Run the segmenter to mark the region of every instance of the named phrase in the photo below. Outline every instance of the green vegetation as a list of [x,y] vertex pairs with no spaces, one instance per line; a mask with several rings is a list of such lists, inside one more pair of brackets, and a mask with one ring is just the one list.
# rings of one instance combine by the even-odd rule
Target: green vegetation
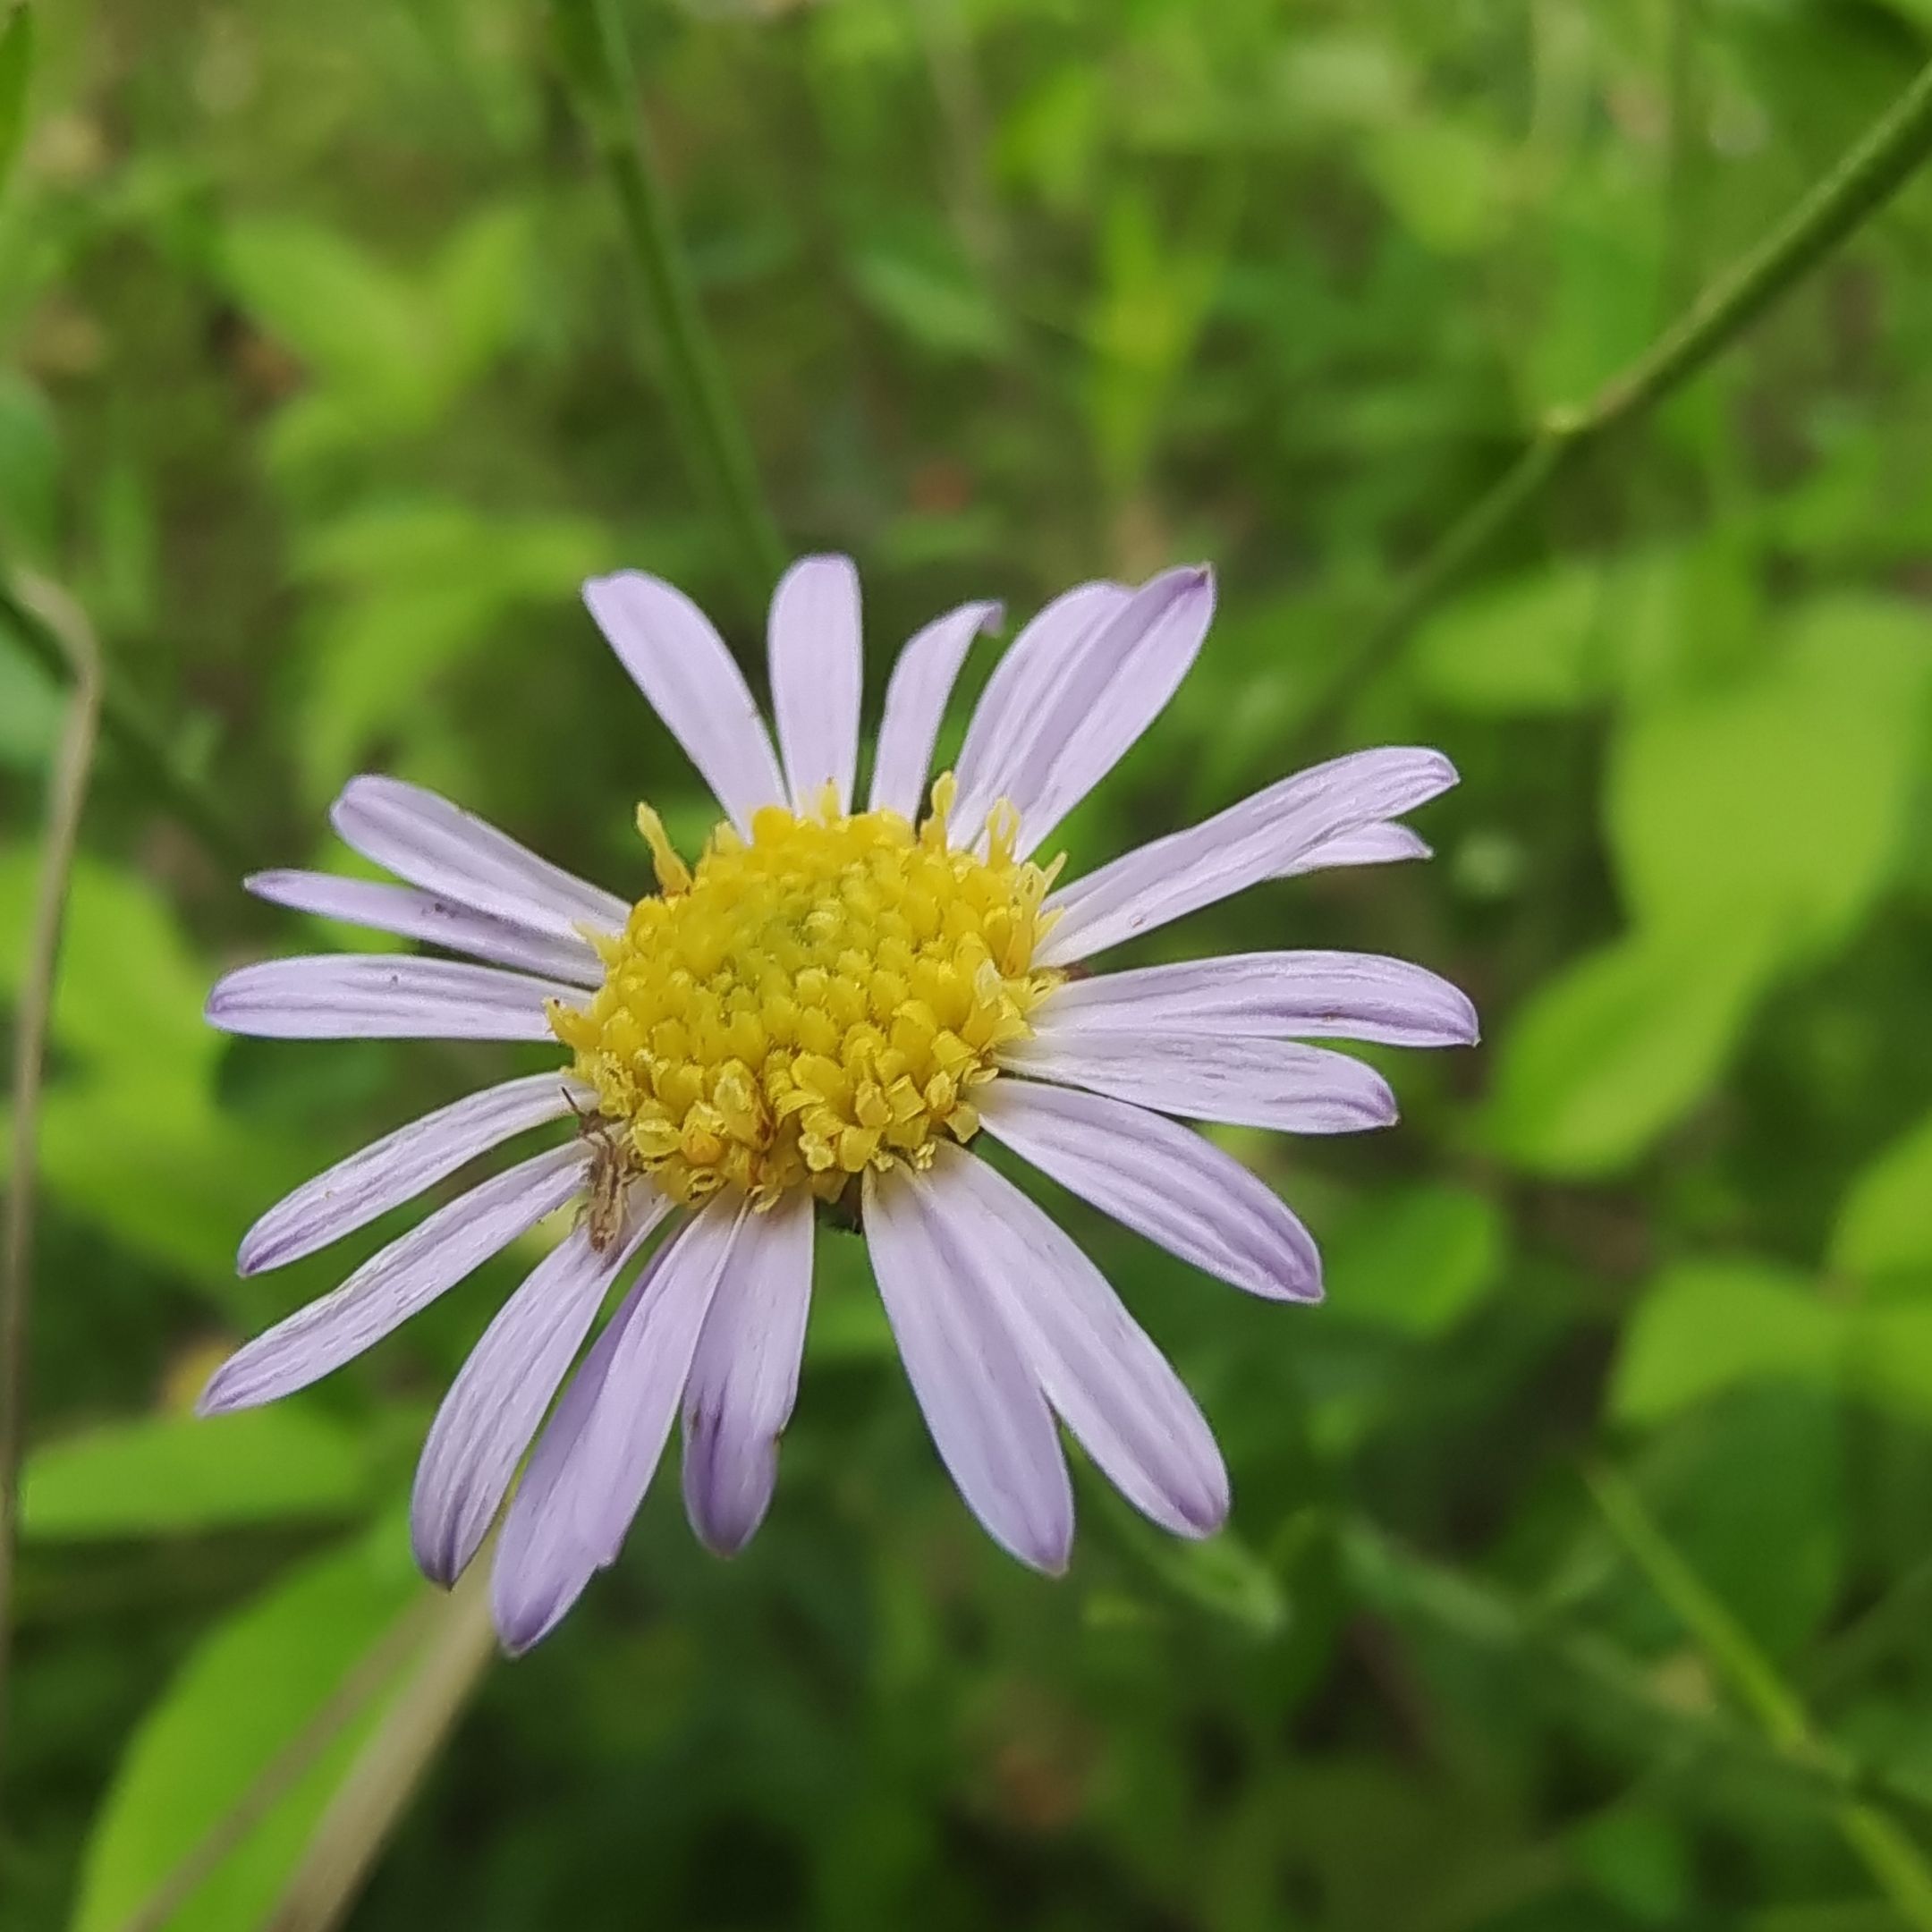
[[[65,654],[97,636],[106,688],[47,1031],[0,1817],[4,1932],[421,1927],[1110,1932],[1885,1932],[1932,1923],[1932,182],[1909,178],[1932,133],[1927,0],[38,0],[0,30],[0,1021],[32,1042],[38,897],[78,765]],[[1159,936],[1159,952],[1350,945],[1424,961],[1476,996],[1487,1039],[1473,1054],[1381,1055],[1403,1123],[1360,1141],[1225,1137],[1306,1214],[1329,1258],[1327,1304],[1297,1310],[1224,1291],[1059,1194],[1051,1199],[1196,1389],[1234,1472],[1233,1527],[1209,1546],[1172,1544],[1087,1481],[1072,1574],[1036,1579],[979,1536],[929,1451],[853,1239],[824,1237],[804,1388],[770,1521],[739,1561],[705,1556],[662,1477],[621,1563],[530,1658],[482,1669],[474,1597],[418,1582],[399,1506],[434,1402],[516,1274],[513,1254],[362,1362],[280,1410],[198,1424],[188,1411],[219,1353],[347,1271],[335,1251],[242,1283],[234,1243],[276,1195],[377,1131],[516,1062],[496,1049],[225,1041],[199,1015],[221,965],[349,937],[247,900],[247,865],[344,864],[323,813],[344,777],[378,768],[434,784],[613,890],[647,889],[631,809],[647,797],[689,850],[710,816],[694,775],[594,634],[576,586],[627,564],[679,581],[755,665],[774,558],[829,547],[865,572],[872,718],[894,645],[947,604],[996,596],[1018,616],[1075,580],[1213,561],[1222,611],[1198,673],[1064,839],[1084,864],[1336,750],[1394,740],[1443,746],[1465,784],[1418,819],[1437,860],[1274,884]]]

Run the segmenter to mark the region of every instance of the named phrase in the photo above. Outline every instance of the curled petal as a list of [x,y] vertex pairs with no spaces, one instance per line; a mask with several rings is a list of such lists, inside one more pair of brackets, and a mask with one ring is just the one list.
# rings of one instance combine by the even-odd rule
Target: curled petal
[[1061,916],[1039,951],[1038,964],[1062,966],[1085,959],[1284,871],[1329,840],[1415,809],[1456,783],[1454,768],[1438,751],[1409,748],[1390,748],[1352,754],[1285,779],[1194,826],[1148,843],[1050,896],[1046,906]]

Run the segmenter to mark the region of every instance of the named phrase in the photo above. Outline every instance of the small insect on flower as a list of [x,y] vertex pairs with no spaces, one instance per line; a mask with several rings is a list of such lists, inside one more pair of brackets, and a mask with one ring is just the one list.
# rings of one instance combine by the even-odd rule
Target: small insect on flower
[[648,860],[620,897],[568,873],[436,794],[386,776],[352,779],[330,815],[341,837],[396,884],[279,870],[247,881],[264,899],[425,942],[456,958],[331,955],[244,966],[214,987],[208,1018],[228,1031],[283,1038],[419,1038],[547,1043],[559,1061],[458,1099],[342,1161],[267,1211],[242,1242],[242,1274],[283,1266],[364,1227],[521,1135],[548,1128],[552,1142],[471,1186],[217,1369],[200,1402],[212,1413],[276,1400],[347,1362],[569,1203],[580,1212],[488,1324],[430,1428],[411,1497],[411,1540],[424,1572],[446,1586],[477,1556],[500,1512],[492,1606],[506,1648],[537,1642],[620,1552],[674,1428],[682,1428],[684,1504],[698,1536],[723,1555],[746,1544],[770,1504],[804,1349],[819,1208],[856,1221],[919,1411],[966,1504],[1005,1550],[1049,1574],[1067,1565],[1074,1521],[1063,1428],[1137,1509],[1177,1536],[1210,1535],[1229,1511],[1229,1479],[1209,1427],[1180,1377],[1073,1240],[983,1152],[989,1141],[1205,1274],[1275,1301],[1320,1298],[1317,1247],[1276,1191],[1188,1122],[1321,1135],[1388,1126],[1395,1100],[1379,1072],[1332,1042],[1438,1047],[1474,1041],[1476,1014],[1458,990],[1419,965],[1350,951],[1274,950],[1092,971],[1100,956],[1265,880],[1428,856],[1402,818],[1456,782],[1449,760],[1425,747],[1378,748],[1333,759],[1071,878],[1048,842],[1165,708],[1204,644],[1216,592],[1205,568],[1073,588],[1023,625],[985,684],[950,772],[929,769],[956,674],[1000,607],[969,603],[928,623],[899,655],[860,793],[860,586],[845,558],[798,562],[775,592],[768,634],[775,743],[724,640],[682,592],[636,572],[589,583],[589,612],[719,800],[719,821],[694,859],[679,853],[655,809],[635,813]]
[[578,1123],[578,1133],[590,1148],[585,1184],[586,1195],[578,1215],[578,1224],[585,1228],[592,1252],[604,1255],[618,1242],[626,1219],[627,1191],[635,1171],[611,1123],[594,1111],[582,1107],[566,1090],[564,1097]]

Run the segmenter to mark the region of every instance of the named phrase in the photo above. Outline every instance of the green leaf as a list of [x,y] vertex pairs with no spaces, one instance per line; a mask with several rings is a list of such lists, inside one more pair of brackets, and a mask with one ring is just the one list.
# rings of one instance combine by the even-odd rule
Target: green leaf
[[1589,564],[1566,562],[1461,597],[1424,626],[1414,647],[1414,667],[1424,691],[1440,702],[1479,714],[1536,714],[1570,711],[1582,707],[1601,692],[1604,683],[1601,660],[1607,619],[1606,572]]
[[1932,624],[1920,610],[1885,600],[1844,598],[1814,606],[1797,621],[1779,657],[1747,680],[1719,692],[1659,705],[1631,722],[1614,746],[1606,797],[1607,830],[1627,898],[1637,922],[1676,929],[1709,926],[1720,911],[1774,921],[1799,953],[1825,951],[1848,936],[1885,884],[1899,853],[1924,740],[1932,666]]
[[1577,961],[1539,989],[1517,1015],[1504,1039],[1487,1114],[1493,1144],[1521,1167],[1540,1174],[1581,1176],[1612,1173],[1632,1160],[1701,1099],[1718,1080],[1776,956],[1766,929],[1741,918],[1727,926],[1668,936],[1632,934]]
[[1932,1422],[1932,1306],[1917,1299],[1907,1302],[1883,1302],[1859,1309],[1855,1321],[1849,1371],[1860,1394],[1921,1426]]
[[370,1472],[366,1447],[357,1433],[318,1413],[288,1404],[220,1417],[165,1416],[112,1423],[48,1443],[29,1456],[22,1473],[22,1530],[30,1538],[66,1539],[152,1535],[295,1519],[324,1519],[352,1514],[366,1501]]
[[[115,1932],[250,1790],[261,1774],[331,1698],[354,1666],[423,1593],[394,1523],[386,1520],[379,1533],[299,1568],[206,1637],[147,1715],[124,1754],[87,1846],[72,1932]],[[373,1699],[168,1920],[169,1932],[251,1932],[259,1928],[374,1715]]]
[[1479,250],[1493,238],[1505,208],[1506,164],[1504,149],[1487,135],[1460,123],[1411,114],[1375,129],[1367,142],[1367,170],[1397,218],[1427,247],[1451,255]]
[[1932,1115],[1893,1144],[1859,1175],[1841,1208],[1828,1250],[1833,1267],[1868,1278],[1932,1269]]
[[1836,1385],[1847,1333],[1845,1310],[1822,1300],[1806,1278],[1753,1261],[1686,1262],[1669,1268],[1653,1284],[1625,1329],[1610,1392],[1610,1411],[1623,1422],[1652,1424],[1733,1386],[1769,1381],[1794,1382],[1826,1388]]
[[1291,1616],[1290,1604],[1280,1576],[1235,1532],[1228,1529],[1200,1541],[1175,1537],[1151,1525],[1106,1484],[1097,1480],[1082,1485],[1083,1496],[1090,1496],[1113,1541],[1168,1595],[1232,1626],[1250,1639],[1267,1640],[1286,1630]]
[[346,518],[311,537],[302,550],[301,569],[337,582],[344,595],[322,618],[314,640],[315,672],[301,752],[302,778],[310,797],[326,799],[371,745],[419,722],[436,682],[489,641],[496,627],[523,605],[561,607],[608,550],[603,529],[586,519],[483,517],[459,504],[435,502],[386,507]]
[[225,237],[225,261],[228,282],[243,307],[321,377],[348,392],[372,414],[397,411],[404,428],[422,419],[426,399],[436,387],[432,364],[432,333],[415,290],[335,232],[290,219],[261,218],[235,222]]
[[34,60],[35,27],[32,8],[22,0],[0,29],[0,192],[5,188],[23,141],[28,120],[28,97]]
[[937,356],[997,360],[1011,352],[1011,333],[1003,313],[957,255],[938,250],[924,231],[904,241],[873,242],[852,264],[853,281],[867,304],[918,345]]
[[[221,1037],[205,1024],[200,1011],[211,977],[188,948],[168,903],[145,878],[82,855],[72,870],[52,1031],[62,1048],[109,1067],[180,1074],[209,1069],[221,1050]],[[0,934],[26,931],[38,880],[38,857],[31,846],[0,847]],[[0,945],[0,996],[11,1001],[17,993],[21,948]]]
[[1459,1321],[1495,1284],[1502,1264],[1507,1232],[1501,1213],[1488,1198],[1463,1189],[1437,1184],[1376,1196],[1327,1246],[1328,1304],[1341,1318],[1368,1321],[1424,1337],[1443,1334]]

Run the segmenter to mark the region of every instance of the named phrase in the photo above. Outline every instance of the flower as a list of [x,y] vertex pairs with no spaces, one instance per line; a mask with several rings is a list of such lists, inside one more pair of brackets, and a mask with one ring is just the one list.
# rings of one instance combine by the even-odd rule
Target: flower
[[[513,1652],[544,1636],[621,1548],[682,1408],[684,1502],[698,1536],[721,1554],[741,1548],[766,1513],[800,1375],[818,1202],[856,1202],[887,1318],[936,1447],[971,1512],[1004,1548],[1046,1572],[1067,1563],[1073,1510],[1056,1417],[1131,1503],[1172,1532],[1205,1536],[1227,1514],[1228,1479],[1208,1426],[1178,1377],[1069,1236],[973,1148],[993,1140],[1125,1224],[1235,1287],[1284,1301],[1319,1298],[1319,1255],[1301,1222],[1259,1178],[1172,1116],[1312,1134],[1387,1125],[1396,1109],[1379,1074],[1313,1038],[1440,1046],[1475,1039],[1474,1010],[1453,987],[1414,964],[1342,952],[1263,952],[1085,976],[1089,959],[1266,878],[1428,855],[1398,818],[1455,783],[1439,752],[1391,748],[1337,758],[1066,883],[1035,854],[1162,710],[1202,647],[1215,597],[1205,568],[1071,589],[1022,628],[985,686],[953,771],[928,784],[932,750],[957,671],[999,607],[971,603],[935,620],[905,646],[890,679],[865,808],[854,809],[861,681],[860,584],[848,560],[820,555],[790,569],[770,609],[770,675],[781,764],[744,680],[714,627],[679,590],[635,572],[592,580],[585,600],[623,665],[684,746],[725,813],[695,864],[686,864],[648,806],[638,809],[657,886],[632,905],[564,871],[436,794],[386,776],[352,779],[331,811],[341,838],[400,884],[276,870],[247,881],[265,899],[428,943],[466,958],[318,955],[243,966],[213,988],[207,1016],[226,1030],[287,1038],[394,1037],[553,1041],[569,1065],[495,1085],[414,1121],[296,1190],[248,1232],[237,1264],[249,1275],[320,1250],[530,1129],[568,1126],[564,1138],[458,1196],[220,1368],[200,1405],[218,1412],[285,1396],[360,1353],[550,1214],[579,1201],[577,1224],[505,1301],[461,1370],[431,1428],[413,1487],[412,1541],[425,1573],[447,1585],[474,1557],[514,1484],[491,1577],[499,1633]],[[607,1296],[629,1273],[629,1291],[578,1363]]]

